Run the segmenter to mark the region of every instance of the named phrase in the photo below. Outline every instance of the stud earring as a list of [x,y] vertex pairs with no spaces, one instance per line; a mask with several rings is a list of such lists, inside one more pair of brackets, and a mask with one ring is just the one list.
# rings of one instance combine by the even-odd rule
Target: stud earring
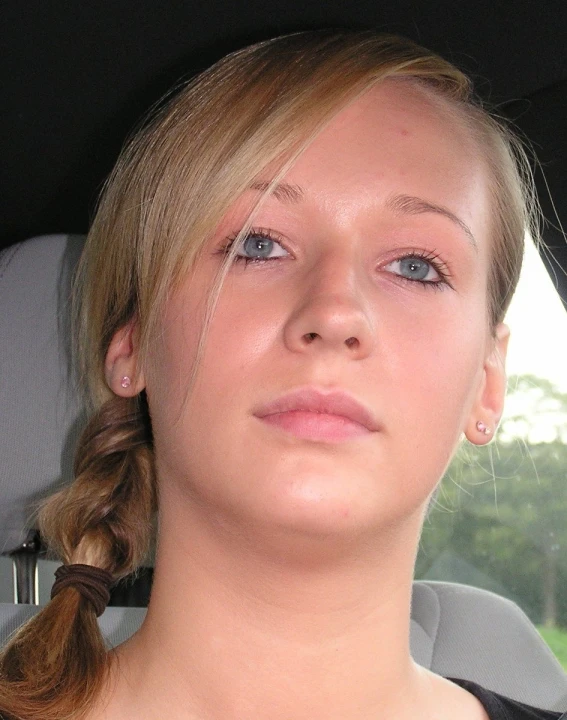
[[121,385],[123,388],[127,388],[130,386],[131,382],[131,381],[130,377],[126,376],[124,376],[121,381]]
[[476,427],[478,431],[486,435],[490,435],[492,430],[481,421],[476,422]]

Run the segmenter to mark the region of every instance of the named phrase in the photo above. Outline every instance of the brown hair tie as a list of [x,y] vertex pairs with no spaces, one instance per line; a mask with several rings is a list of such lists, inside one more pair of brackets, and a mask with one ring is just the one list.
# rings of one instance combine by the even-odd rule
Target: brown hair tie
[[52,587],[51,594],[51,600],[63,589],[72,586],[85,598],[92,603],[98,618],[103,613],[110,599],[110,588],[113,583],[113,577],[107,570],[84,564],[73,564],[60,566],[55,572],[56,580]]

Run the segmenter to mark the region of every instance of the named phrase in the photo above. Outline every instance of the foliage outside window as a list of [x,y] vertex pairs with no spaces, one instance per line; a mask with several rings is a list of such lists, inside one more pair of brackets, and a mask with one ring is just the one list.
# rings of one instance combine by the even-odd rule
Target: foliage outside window
[[[567,524],[567,393],[560,392],[550,381],[529,375],[511,378],[512,394],[521,393],[532,402],[527,414],[511,416],[505,419],[495,441],[487,447],[464,446],[451,465],[440,488],[424,527],[416,574],[421,578],[451,580],[485,588],[515,600],[536,624],[549,628],[567,628]],[[555,416],[554,427],[555,437],[547,442],[535,442],[531,439],[541,425],[543,415],[549,428],[550,416]]]

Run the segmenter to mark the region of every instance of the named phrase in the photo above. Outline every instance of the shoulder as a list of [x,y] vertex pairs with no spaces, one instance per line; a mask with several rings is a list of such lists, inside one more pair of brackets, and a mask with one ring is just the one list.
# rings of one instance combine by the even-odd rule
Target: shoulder
[[464,688],[480,700],[489,716],[490,720],[567,720],[567,713],[563,713],[556,711],[538,709],[520,702],[503,696],[487,689],[471,681],[451,678],[446,678]]

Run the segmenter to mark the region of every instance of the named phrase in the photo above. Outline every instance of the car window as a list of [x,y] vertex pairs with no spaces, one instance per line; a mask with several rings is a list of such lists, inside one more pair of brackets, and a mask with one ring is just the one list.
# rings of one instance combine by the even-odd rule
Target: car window
[[493,591],[516,602],[532,620],[563,666],[567,669],[567,387],[565,376],[567,357],[567,314],[533,243],[529,239],[519,286],[506,318],[511,331],[508,361],[508,395],[504,415],[493,442],[481,448],[465,441],[448,469],[430,508],[420,544],[416,572],[417,578],[465,583]]

